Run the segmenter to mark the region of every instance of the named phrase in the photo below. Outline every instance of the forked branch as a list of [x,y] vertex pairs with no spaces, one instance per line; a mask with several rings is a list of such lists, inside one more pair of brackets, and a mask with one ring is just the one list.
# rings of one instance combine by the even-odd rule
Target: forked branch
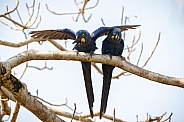
[[[96,7],[98,5],[99,1],[100,0],[97,0],[96,4],[95,5],[90,7],[86,7],[86,6],[89,1],[90,0],[83,0],[83,2],[77,3],[76,0],[74,0],[74,2],[76,6],[76,8],[79,10],[75,12],[56,12],[50,9],[46,3],[46,9],[50,12],[56,15],[70,15],[77,14],[77,17],[76,18],[72,17],[75,22],[77,22],[80,15],[82,15],[84,22],[88,22],[92,16],[92,14],[90,14],[90,16],[86,19],[84,15],[86,9],[87,10],[92,9]],[[83,4],[81,8],[80,5],[80,4]]]

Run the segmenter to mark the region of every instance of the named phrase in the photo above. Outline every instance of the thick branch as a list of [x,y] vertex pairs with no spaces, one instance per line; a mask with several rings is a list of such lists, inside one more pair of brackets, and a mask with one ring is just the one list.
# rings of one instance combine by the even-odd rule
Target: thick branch
[[2,86],[6,87],[7,90],[11,92],[19,104],[23,106],[33,113],[36,116],[41,120],[44,121],[49,121],[60,122],[64,122],[60,118],[53,113],[45,106],[30,94],[27,89],[26,85],[21,82],[15,77],[13,75],[9,74],[10,72],[3,67],[1,62],[0,65],[0,81]]
[[81,61],[90,62],[101,63],[115,66],[120,68],[126,71],[141,77],[160,83],[179,87],[184,88],[184,78],[179,78],[166,76],[161,74],[150,71],[139,67],[126,61],[121,59],[120,57],[112,56],[112,60],[108,55],[102,55],[98,54],[91,56],[90,54],[81,52],[77,53],[73,51],[47,51],[35,50],[31,50],[29,51],[25,51],[17,55],[16,55],[9,59],[3,62],[3,65],[9,70],[27,61],[34,60],[70,60]]

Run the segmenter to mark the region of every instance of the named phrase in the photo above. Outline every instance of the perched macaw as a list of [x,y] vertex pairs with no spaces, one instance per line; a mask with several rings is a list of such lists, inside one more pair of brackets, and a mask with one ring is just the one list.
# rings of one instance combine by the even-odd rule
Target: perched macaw
[[[111,57],[112,56],[121,56],[123,52],[124,46],[124,41],[121,37],[121,30],[118,28],[114,28],[110,30],[107,36],[103,41],[102,46],[102,54],[107,54]],[[107,105],[108,98],[110,87],[112,75],[113,69],[116,67],[114,66],[103,64],[102,64],[103,77],[103,81],[102,94],[101,99],[100,116],[100,120],[102,117],[102,113],[105,113]]]
[[[100,27],[90,34],[87,30],[80,30],[75,33],[73,30],[67,28],[63,29],[52,30],[48,30],[34,31],[30,32],[31,36],[32,37],[36,39],[45,40],[54,39],[65,40],[69,39],[74,40],[73,44],[76,43],[73,49],[74,49],[80,52],[92,53],[97,49],[96,45],[96,41],[98,37],[100,37],[104,35],[107,35],[109,31],[116,27],[117,28],[118,28],[122,31],[124,31],[130,29],[136,29],[134,28],[140,25],[126,25],[124,26],[105,27]],[[82,66],[83,73],[85,84],[87,95],[90,112],[91,117],[93,118],[93,110],[94,96],[92,83],[91,72],[91,62],[81,62]]]

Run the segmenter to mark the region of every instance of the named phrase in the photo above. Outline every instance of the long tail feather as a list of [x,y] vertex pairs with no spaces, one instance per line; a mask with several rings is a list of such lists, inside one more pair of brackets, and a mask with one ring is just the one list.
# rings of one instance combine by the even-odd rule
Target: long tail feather
[[103,76],[103,84],[102,93],[101,102],[100,115],[100,119],[102,118],[102,114],[106,112],[106,110],[108,98],[110,87],[112,75],[112,72],[114,68],[114,66],[113,66],[102,64]]
[[81,62],[82,66],[84,79],[85,83],[86,90],[88,101],[90,112],[91,117],[93,118],[93,108],[94,96],[92,83],[91,74],[91,63],[87,62]]

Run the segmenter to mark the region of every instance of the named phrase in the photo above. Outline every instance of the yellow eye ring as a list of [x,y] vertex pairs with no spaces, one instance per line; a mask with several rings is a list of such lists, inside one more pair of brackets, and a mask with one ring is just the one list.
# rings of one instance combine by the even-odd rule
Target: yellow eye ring
[[114,39],[114,36],[111,36],[111,39]]

